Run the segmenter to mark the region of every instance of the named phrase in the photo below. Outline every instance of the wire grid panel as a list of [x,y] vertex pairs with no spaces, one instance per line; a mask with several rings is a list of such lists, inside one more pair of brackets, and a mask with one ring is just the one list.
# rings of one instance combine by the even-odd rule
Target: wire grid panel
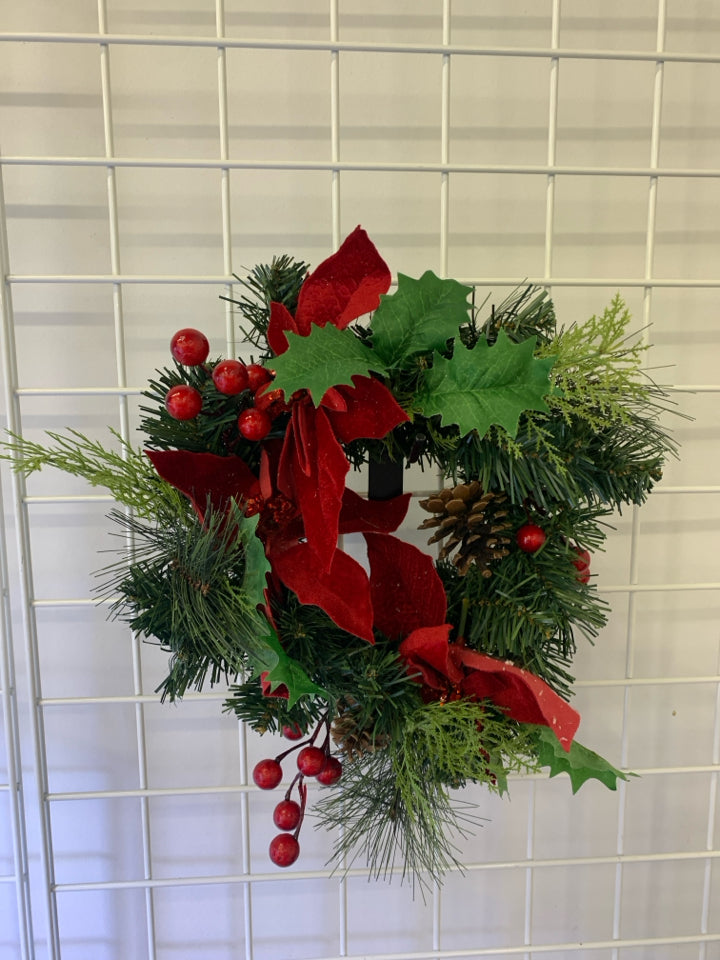
[[220,715],[221,691],[191,696],[177,709],[159,705],[152,691],[163,676],[164,655],[106,619],[89,576],[109,542],[108,499],[65,476],[40,474],[14,486],[23,578],[13,597],[25,634],[15,651],[30,693],[22,711],[23,755],[39,785],[31,817],[35,950],[51,960],[155,960],[487,957],[715,960],[720,957],[719,779],[720,737],[717,534],[720,523],[717,392],[717,229],[720,183],[716,130],[720,18],[700,0],[582,3],[450,0],[308,0],[304,3],[185,0],[48,4],[29,0],[3,17],[0,124],[13,309],[6,314],[5,367],[8,424],[33,439],[70,426],[106,443],[109,425],[134,442],[140,385],[166,360],[169,335],[181,325],[202,326],[217,352],[236,350],[237,320],[216,298],[243,269],[285,250],[316,264],[360,221],[394,269],[414,276],[428,268],[472,283],[496,300],[525,277],[551,287],[560,318],[569,323],[598,311],[619,288],[641,326],[653,321],[650,363],[683,390],[678,402],[695,420],[674,423],[683,452],[642,514],[623,514],[594,568],[615,612],[596,649],[581,648],[577,666],[583,742],[643,775],[612,794],[591,782],[573,799],[563,778],[514,780],[511,803],[468,790],[489,822],[461,853],[470,868],[424,902],[399,885],[372,884],[359,866],[344,879],[328,876],[329,838],[305,830],[302,860],[286,874],[267,865],[272,800],[247,786],[247,767],[276,749]]

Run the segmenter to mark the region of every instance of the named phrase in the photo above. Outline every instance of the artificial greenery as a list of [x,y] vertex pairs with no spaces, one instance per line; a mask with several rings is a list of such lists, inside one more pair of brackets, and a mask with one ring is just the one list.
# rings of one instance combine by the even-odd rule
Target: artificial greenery
[[[398,871],[424,883],[457,864],[459,843],[478,816],[453,793],[472,782],[504,795],[510,775],[540,769],[569,773],[573,792],[589,778],[612,788],[627,775],[573,740],[572,665],[577,643],[597,641],[610,611],[595,587],[588,558],[602,548],[614,510],[643,503],[677,448],[659,419],[670,404],[643,369],[646,345],[630,332],[631,318],[620,297],[586,323],[559,328],[549,293],[529,285],[516,289],[502,303],[476,302],[476,291],[428,271],[416,280],[399,274],[396,292],[389,294],[390,272],[360,228],[309,277],[307,264],[282,255],[238,278],[241,330],[274,379],[272,404],[264,403],[263,387],[226,395],[214,384],[212,361],[165,366],[150,380],[140,406],[143,453],[114,436],[111,450],[77,433],[50,434],[47,447],[11,436],[4,453],[25,474],[49,465],[105,487],[123,508],[110,513],[130,553],[103,571],[102,595],[115,597],[110,612],[169,654],[168,674],[157,689],[163,699],[175,700],[210,683],[227,685],[226,710],[261,734],[295,730],[303,743],[336,749],[344,764],[342,780],[316,804],[321,827],[337,830],[336,859],[347,865],[364,856],[374,877]],[[437,562],[393,535],[408,506],[401,497],[381,506],[346,489],[346,472],[373,459],[425,467],[442,476],[432,526],[436,543],[451,529],[462,530]],[[175,419],[164,404],[168,390],[181,384],[199,393],[201,413],[189,420]],[[340,531],[366,536],[368,572],[335,544]],[[267,432],[247,436],[240,414],[266,412]],[[572,729],[557,730],[542,701],[555,703]],[[542,537],[529,549],[519,536],[525,527]]]

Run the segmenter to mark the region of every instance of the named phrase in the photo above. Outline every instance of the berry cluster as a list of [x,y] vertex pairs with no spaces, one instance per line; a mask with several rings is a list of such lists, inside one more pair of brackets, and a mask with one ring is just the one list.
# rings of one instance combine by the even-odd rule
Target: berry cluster
[[[283,734],[287,739],[300,741],[276,757],[263,759],[257,763],[253,770],[253,780],[260,789],[271,790],[278,786],[282,779],[281,761],[291,753],[298,750],[296,761],[298,771],[287,790],[283,799],[276,806],[273,815],[274,825],[284,832],[275,836],[269,845],[269,855],[272,862],[279,867],[288,867],[296,861],[300,852],[298,837],[303,821],[307,799],[306,777],[314,777],[322,784],[328,786],[335,784],[342,776],[342,765],[336,757],[330,755],[330,730],[328,718],[324,716],[311,737],[301,741],[302,733],[296,725],[283,727]],[[315,746],[315,741],[324,729],[325,736],[322,747]],[[299,802],[291,798],[294,788],[298,791]]]
[[[209,372],[217,391],[228,396],[238,396],[246,392],[252,403],[239,413],[237,424],[241,435],[251,441],[262,441],[271,430],[274,418],[286,410],[281,390],[272,390],[265,392],[273,377],[273,373],[260,365],[252,364],[247,365],[238,360],[226,359],[217,363]],[[190,367],[205,366],[211,346],[204,334],[194,328],[183,328],[175,333],[170,342],[171,354],[178,363]],[[192,420],[201,412],[203,404],[202,392],[188,384],[177,384],[170,389],[165,398],[165,407],[170,416],[178,420]]]

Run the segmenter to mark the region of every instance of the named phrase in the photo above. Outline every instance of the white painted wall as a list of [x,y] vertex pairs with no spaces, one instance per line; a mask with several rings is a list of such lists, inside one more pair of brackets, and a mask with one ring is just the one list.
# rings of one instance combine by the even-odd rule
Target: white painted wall
[[[615,611],[596,648],[582,647],[577,666],[583,742],[643,775],[614,794],[591,782],[574,799],[564,778],[514,781],[511,803],[472,793],[489,822],[463,852],[471,871],[450,877],[434,901],[412,900],[408,888],[326,876],[329,840],[308,830],[298,869],[281,874],[266,863],[272,799],[243,788],[248,763],[275,751],[219,713],[222,693],[163,708],[152,697],[166,659],[155,647],[135,645],[124,630],[87,602],[108,541],[107,503],[89,499],[86,487],[60,474],[31,477],[29,496],[82,498],[27,503],[34,617],[43,723],[59,938],[49,948],[38,779],[12,486],[3,476],[22,763],[25,779],[36,956],[45,960],[257,960],[522,956],[558,960],[719,960],[720,956],[720,631],[718,625],[720,501],[718,271],[720,196],[720,8],[706,0],[445,0],[216,0],[100,0],[100,11],[85,0],[0,3],[0,127],[21,422],[28,437],[71,426],[105,440],[108,425],[134,432],[138,389],[167,356],[168,337],[181,325],[200,326],[220,353],[234,321],[218,298],[230,273],[285,251],[317,264],[359,222],[368,230],[396,274],[434,270],[481,284],[498,298],[523,277],[550,282],[561,319],[569,324],[600,310],[619,288],[641,325],[652,321],[650,364],[661,382],[699,388],[676,399],[692,420],[674,424],[683,449],[635,527],[627,512],[594,567]],[[10,789],[0,792],[0,959],[22,955],[15,892]],[[0,786],[10,779],[5,739],[0,737]],[[225,48],[213,45],[224,11]],[[5,683],[5,728],[14,701]],[[340,53],[328,48],[336,28]],[[657,64],[658,42],[669,56]]]

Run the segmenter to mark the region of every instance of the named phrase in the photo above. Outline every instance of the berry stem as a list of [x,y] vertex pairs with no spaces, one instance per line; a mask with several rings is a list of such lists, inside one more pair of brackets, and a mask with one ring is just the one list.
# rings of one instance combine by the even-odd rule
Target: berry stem
[[307,787],[304,782],[304,778],[300,774],[300,780],[298,783],[298,791],[301,799],[300,810],[300,818],[297,826],[293,834],[296,840],[297,840],[304,818],[307,800]]

